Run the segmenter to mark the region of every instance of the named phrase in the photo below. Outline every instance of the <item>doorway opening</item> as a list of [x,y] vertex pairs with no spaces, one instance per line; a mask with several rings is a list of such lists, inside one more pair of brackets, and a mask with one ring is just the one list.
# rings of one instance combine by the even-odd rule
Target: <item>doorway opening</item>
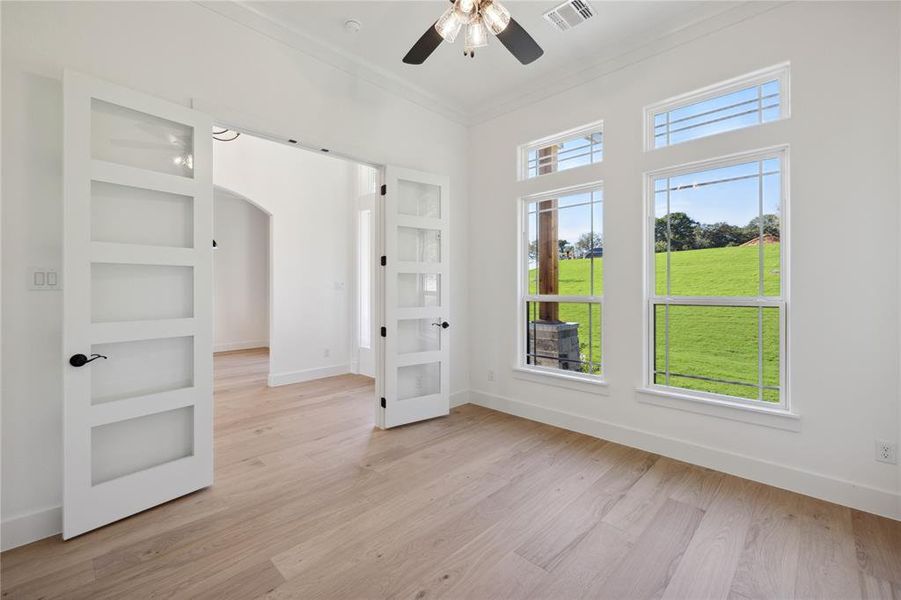
[[243,356],[258,369],[260,361],[268,360],[267,386],[274,387],[354,373],[375,377],[373,321],[376,277],[375,201],[380,174],[377,168],[323,153],[314,152],[257,135],[216,127],[213,131],[214,232],[214,351],[234,353],[230,365]]

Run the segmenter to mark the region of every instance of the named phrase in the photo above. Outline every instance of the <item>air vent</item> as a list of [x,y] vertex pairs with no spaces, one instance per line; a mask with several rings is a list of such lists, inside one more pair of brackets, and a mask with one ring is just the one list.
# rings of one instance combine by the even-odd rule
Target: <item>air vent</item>
[[545,19],[560,31],[566,31],[580,24],[595,15],[593,10],[586,0],[570,0],[558,6],[552,10],[544,14]]

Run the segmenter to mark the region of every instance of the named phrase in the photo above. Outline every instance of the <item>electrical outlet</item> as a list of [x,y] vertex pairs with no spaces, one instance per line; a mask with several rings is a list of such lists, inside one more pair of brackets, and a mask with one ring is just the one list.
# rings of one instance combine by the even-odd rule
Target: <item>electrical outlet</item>
[[875,445],[875,458],[877,461],[891,464],[897,464],[897,445],[891,442],[884,440],[876,440]]
[[330,349],[326,348],[325,348],[323,352],[323,356],[326,358],[330,357]]
[[489,369],[487,373],[487,379],[490,383],[491,382],[495,381],[495,372],[493,369]]

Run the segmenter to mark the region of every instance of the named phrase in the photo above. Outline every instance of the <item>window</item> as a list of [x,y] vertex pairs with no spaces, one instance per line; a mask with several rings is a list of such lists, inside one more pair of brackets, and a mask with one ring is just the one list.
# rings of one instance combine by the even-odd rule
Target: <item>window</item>
[[524,368],[597,378],[603,374],[603,261],[604,257],[602,189],[598,183],[588,185],[526,198],[522,203],[523,232],[522,271],[522,336],[520,365]]
[[649,385],[690,391],[693,395],[744,401],[771,406],[785,406],[784,367],[785,330],[784,269],[786,196],[784,178],[787,150],[780,149],[687,168],[678,168],[648,175],[650,216],[649,251]]
[[369,209],[359,210],[358,233],[358,288],[359,292],[358,301],[358,332],[359,336],[358,343],[359,348],[369,349],[371,345],[371,298],[372,238],[371,232],[372,222],[372,211]]
[[777,120],[788,116],[787,90],[788,66],[783,65],[746,76],[671,100],[666,101],[646,109],[648,137],[647,144],[648,149],[655,149]]
[[603,141],[602,122],[597,122],[581,128],[563,133],[520,147],[521,179],[528,179],[543,175],[600,162],[603,157]]

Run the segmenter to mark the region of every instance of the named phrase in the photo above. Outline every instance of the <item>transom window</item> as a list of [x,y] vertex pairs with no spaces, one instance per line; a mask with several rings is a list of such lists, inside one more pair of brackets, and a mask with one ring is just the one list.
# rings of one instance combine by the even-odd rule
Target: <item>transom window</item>
[[646,110],[648,125],[648,149],[655,149],[777,120],[787,116],[788,106],[786,95],[788,66],[781,66],[739,78],[714,87],[661,103]]
[[603,158],[603,138],[602,123],[598,122],[587,126],[528,144],[520,148],[520,161],[522,165],[521,179],[528,179],[543,175],[600,162]]
[[531,197],[523,200],[522,305],[524,330],[520,365],[532,369],[595,377],[603,374],[603,266],[604,254],[603,231],[603,193],[599,183]]
[[649,345],[650,385],[689,391],[697,395],[723,397],[773,405],[785,405],[784,383],[785,313],[784,293],[785,193],[784,189],[785,149],[688,168],[678,168],[649,175],[649,186],[653,236],[649,236],[650,252]]

